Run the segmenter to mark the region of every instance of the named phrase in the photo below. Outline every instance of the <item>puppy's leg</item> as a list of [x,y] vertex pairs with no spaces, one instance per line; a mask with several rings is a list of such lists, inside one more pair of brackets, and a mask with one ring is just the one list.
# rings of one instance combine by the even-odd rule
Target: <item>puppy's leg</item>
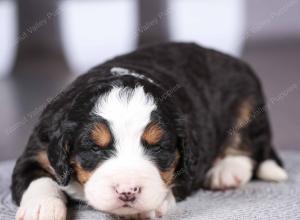
[[271,151],[270,157],[259,164],[256,173],[256,175],[259,179],[267,181],[271,181],[278,182],[285,181],[288,177],[287,173],[286,172],[282,167],[281,161],[280,160],[273,149],[271,149],[272,153]]
[[253,170],[253,163],[249,157],[245,156],[225,156],[225,157],[216,161],[214,166],[208,171],[207,176],[207,183],[209,188],[217,190],[222,190],[230,188],[235,188],[245,184],[251,179]]
[[[267,115],[266,108],[264,111],[259,114],[255,117],[252,117],[252,119],[248,125],[246,130],[248,137],[252,150],[252,155],[253,159],[257,162],[256,173],[255,172],[256,177],[262,180],[279,182],[284,181],[289,177],[286,172],[283,168],[282,162],[272,145],[270,128],[269,121]],[[258,109],[262,109],[262,105],[255,108]]]
[[20,206],[17,212],[16,217],[17,220],[36,220],[40,219],[45,220],[65,220],[67,211],[66,206],[66,200],[65,196],[59,187],[57,183],[48,177],[42,177],[44,178],[39,178],[30,183],[29,187],[27,189],[24,193],[21,200]]
[[228,134],[228,136],[220,153],[214,164],[207,174],[207,185],[213,189],[219,189],[234,188],[242,185],[248,182],[253,175],[254,169],[257,177],[264,180],[275,181],[284,181],[287,177],[287,173],[283,170],[281,161],[272,147],[271,140],[271,134],[270,127],[266,111],[264,108],[262,97],[256,99],[246,99],[237,107],[237,113],[233,127]]
[[251,99],[247,99],[237,106],[236,115],[233,121],[232,129],[228,133],[226,140],[221,148],[221,151],[214,163],[214,164],[207,174],[207,179],[206,183],[209,188],[219,190],[223,190],[229,188],[235,188],[245,184],[250,181],[253,173],[254,167],[254,161],[251,156],[252,156],[252,150],[248,141],[247,133],[248,125],[251,120],[251,116],[253,100]]
[[66,205],[65,207],[66,200],[65,196],[59,188],[58,184],[51,178],[54,176],[54,171],[51,167],[46,152],[36,148],[35,152],[32,150],[24,153],[18,160],[15,166],[12,179],[12,185],[11,187],[13,200],[20,206],[16,215],[16,220],[31,220],[40,219],[47,220],[49,219],[66,220]]

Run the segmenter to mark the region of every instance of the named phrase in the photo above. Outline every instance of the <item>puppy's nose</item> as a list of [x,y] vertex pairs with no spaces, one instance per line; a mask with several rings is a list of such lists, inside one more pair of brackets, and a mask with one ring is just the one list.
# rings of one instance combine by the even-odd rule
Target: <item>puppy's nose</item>
[[118,195],[118,197],[121,201],[126,202],[134,202],[136,198],[137,195],[141,193],[141,187],[137,186],[131,187],[130,187],[119,186],[115,187],[115,190]]

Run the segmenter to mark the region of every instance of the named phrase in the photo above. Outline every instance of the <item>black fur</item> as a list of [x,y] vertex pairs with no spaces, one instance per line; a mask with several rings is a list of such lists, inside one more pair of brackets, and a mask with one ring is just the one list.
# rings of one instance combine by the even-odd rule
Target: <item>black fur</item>
[[[77,160],[87,170],[93,170],[98,163],[110,157],[114,150],[113,142],[107,149],[102,151],[94,150],[93,143],[88,137],[88,132],[93,123],[102,119],[93,115],[91,111],[98,97],[111,89],[113,85],[121,85],[133,89],[137,84],[143,85],[146,92],[151,94],[155,98],[158,108],[152,115],[152,120],[159,122],[167,132],[164,137],[158,145],[149,147],[144,143],[148,153],[152,155],[161,171],[166,170],[174,160],[176,149],[180,154],[180,161],[176,169],[174,193],[178,201],[183,199],[194,191],[204,186],[206,173],[216,159],[224,152],[224,148],[237,119],[237,110],[243,101],[252,98],[253,112],[257,109],[263,109],[252,118],[241,131],[242,141],[250,146],[247,150],[257,164],[269,158],[273,158],[280,164],[280,160],[273,149],[271,142],[271,134],[261,86],[257,78],[247,64],[230,56],[208,49],[203,48],[195,44],[175,43],[169,43],[145,48],[136,51],[113,59],[94,68],[86,74],[81,76],[51,102],[42,114],[39,122],[30,138],[25,151],[18,161],[14,170],[12,186],[13,199],[19,204],[22,195],[32,180],[46,175],[50,176],[35,160],[35,155],[42,150],[46,150],[51,164],[57,174],[52,176],[59,184],[66,185],[74,173],[70,160]],[[147,80],[131,76],[113,76],[110,71],[112,67],[122,67],[143,75],[153,80],[156,84],[151,83]]]

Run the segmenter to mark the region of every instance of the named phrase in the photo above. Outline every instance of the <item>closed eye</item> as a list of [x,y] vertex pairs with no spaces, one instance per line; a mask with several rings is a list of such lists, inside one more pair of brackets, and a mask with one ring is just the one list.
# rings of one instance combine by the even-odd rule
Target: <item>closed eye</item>
[[100,150],[99,146],[92,146],[91,150],[94,152],[99,152]]
[[153,147],[152,150],[154,153],[159,153],[161,151],[161,147],[158,145],[157,145]]
[[155,153],[161,151],[161,146],[158,144],[149,144],[147,141],[143,140],[142,141],[143,147],[144,145],[146,149],[150,151],[155,152]]

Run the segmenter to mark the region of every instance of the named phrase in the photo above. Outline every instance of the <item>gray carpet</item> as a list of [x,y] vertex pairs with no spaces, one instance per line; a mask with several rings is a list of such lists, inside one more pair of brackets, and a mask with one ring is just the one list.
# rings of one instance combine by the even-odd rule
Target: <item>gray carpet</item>
[[[282,156],[285,162],[289,175],[289,180],[285,183],[269,183],[258,181],[254,181],[244,187],[243,189],[231,190],[223,192],[201,191],[189,198],[185,201],[178,204],[176,210],[163,218],[171,220],[183,219],[206,220],[224,219],[228,220],[239,219],[255,220],[262,219],[287,219],[292,220],[300,219],[300,153],[290,152],[282,152]],[[17,207],[12,203],[9,189],[11,172],[12,172],[14,162],[10,161],[0,163],[0,220],[14,219],[14,217]],[[81,220],[86,219],[113,219],[113,218],[91,209],[83,205],[70,208],[69,219]]]

